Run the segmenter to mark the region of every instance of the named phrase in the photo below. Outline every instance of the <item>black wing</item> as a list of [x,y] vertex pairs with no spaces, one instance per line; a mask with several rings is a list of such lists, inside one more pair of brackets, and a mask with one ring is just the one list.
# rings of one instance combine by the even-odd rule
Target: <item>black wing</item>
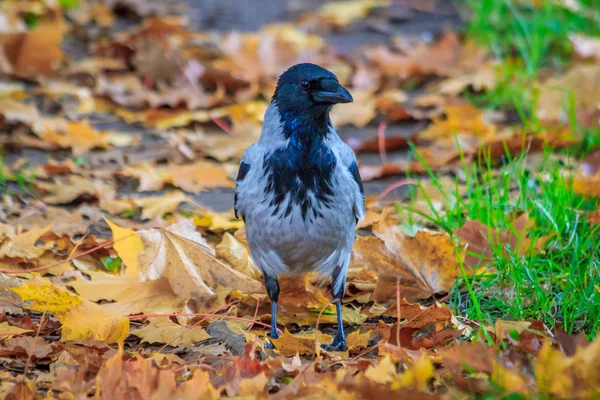
[[[236,181],[236,183],[243,181],[250,169],[250,164],[248,164],[242,161],[239,168],[238,175]],[[234,210],[236,218],[239,218],[237,207],[238,195],[236,190],[234,197]]]
[[[362,197],[363,203],[363,211],[364,209],[364,204],[365,198],[364,193],[364,189],[361,177],[360,176],[357,164],[354,160],[348,168],[359,188]],[[358,224],[358,216],[356,220]]]

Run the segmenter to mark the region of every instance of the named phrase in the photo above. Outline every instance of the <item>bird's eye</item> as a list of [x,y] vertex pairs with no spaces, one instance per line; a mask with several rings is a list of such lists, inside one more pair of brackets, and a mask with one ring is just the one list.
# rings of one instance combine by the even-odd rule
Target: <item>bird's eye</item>
[[310,86],[310,82],[306,79],[302,81],[301,84],[304,89],[308,89]]

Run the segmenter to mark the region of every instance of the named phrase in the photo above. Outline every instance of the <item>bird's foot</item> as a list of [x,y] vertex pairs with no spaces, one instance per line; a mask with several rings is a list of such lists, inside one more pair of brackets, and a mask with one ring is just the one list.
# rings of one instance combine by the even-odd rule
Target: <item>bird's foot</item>
[[333,340],[331,344],[328,345],[324,344],[321,345],[322,348],[327,351],[344,351],[348,350],[348,348],[346,344],[346,341],[345,336],[336,335]]
[[[278,339],[280,336],[278,332],[276,331],[270,333],[270,339]],[[270,349],[274,349],[275,347],[273,343],[274,342],[269,342],[263,347]]]

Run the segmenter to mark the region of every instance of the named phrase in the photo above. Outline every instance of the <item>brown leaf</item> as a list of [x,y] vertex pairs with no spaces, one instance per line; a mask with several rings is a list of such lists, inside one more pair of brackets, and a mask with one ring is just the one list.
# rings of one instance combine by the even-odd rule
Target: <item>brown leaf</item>
[[55,75],[63,62],[64,56],[61,47],[63,36],[67,29],[66,24],[58,18],[55,22],[44,23],[37,27],[24,33],[9,35],[4,35],[0,39],[4,53],[10,64],[11,70],[5,71],[26,79],[36,79],[41,76],[48,76]]
[[[542,84],[538,99],[537,114],[540,119],[547,122],[557,122],[568,124],[570,110],[565,107],[570,101],[570,97],[573,93],[577,94],[573,98],[575,111],[578,115],[578,120],[581,118],[583,113],[588,113],[597,108],[600,104],[597,94],[600,89],[600,66],[594,65],[580,65],[575,67],[559,78],[551,78]],[[599,121],[595,121],[592,126],[597,126]]]
[[54,351],[53,346],[41,337],[34,337],[22,336],[9,339],[5,344],[0,346],[0,356],[3,357],[16,357],[15,356],[23,358],[32,357],[39,360],[47,357]]
[[108,199],[114,198],[115,190],[113,186],[105,184],[99,180],[95,180],[77,175],[69,175],[68,179],[56,179],[54,183],[49,183],[41,182],[36,185],[50,194],[43,197],[43,201],[49,204],[65,204],[87,198],[98,199],[101,197]]
[[174,347],[189,347],[195,344],[211,337],[201,326],[188,326],[176,324],[167,318],[148,318],[149,324],[130,333],[142,339],[142,343],[164,343]]
[[[421,329],[430,325],[436,325],[437,327],[441,327],[450,323],[453,315],[451,309],[443,305],[437,304],[427,307],[422,306],[418,303],[412,304],[408,302],[403,298],[401,302],[400,311],[400,317],[402,321],[400,323],[401,327],[406,328],[410,328]],[[384,313],[384,315],[395,317],[398,317],[398,308],[396,304],[389,307]]]
[[415,237],[411,237],[400,231],[395,225],[389,226],[382,220],[373,226],[373,231],[377,237],[360,237],[356,240],[354,248],[354,264],[363,263],[366,268],[376,273],[379,279],[372,297],[373,301],[383,303],[396,298],[396,291],[400,289],[400,296],[410,302],[431,297],[437,293],[444,293],[449,291],[460,272],[457,259],[463,255],[455,253],[455,247],[448,234],[424,230],[418,231]]
[[474,268],[481,266],[489,266],[494,258],[495,251],[499,251],[503,254],[507,253],[506,245],[512,251],[522,255],[529,251],[540,252],[549,236],[538,238],[533,244],[531,239],[527,238],[527,234],[534,224],[534,221],[530,220],[527,214],[523,214],[511,223],[512,229],[503,232],[484,225],[478,221],[467,221],[462,228],[453,231],[457,237],[468,245],[464,263],[465,267]]

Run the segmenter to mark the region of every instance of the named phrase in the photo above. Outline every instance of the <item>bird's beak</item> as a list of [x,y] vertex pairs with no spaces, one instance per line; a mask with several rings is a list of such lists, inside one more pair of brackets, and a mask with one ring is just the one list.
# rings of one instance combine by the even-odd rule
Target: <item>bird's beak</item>
[[313,94],[313,99],[320,103],[328,103],[332,104],[353,102],[353,98],[349,91],[342,86],[337,82],[332,80],[323,85],[322,83],[322,90]]

